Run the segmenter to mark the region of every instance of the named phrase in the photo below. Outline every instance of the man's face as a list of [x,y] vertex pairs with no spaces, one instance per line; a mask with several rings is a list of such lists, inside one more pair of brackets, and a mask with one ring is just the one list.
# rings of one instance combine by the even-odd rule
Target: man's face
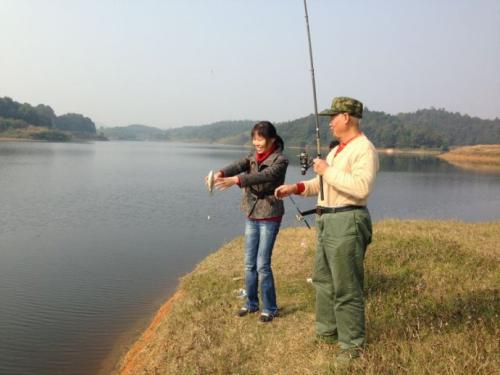
[[340,113],[330,117],[330,121],[329,126],[330,126],[331,134],[337,138],[339,140],[343,138],[343,136],[347,134],[349,130],[349,116],[345,113]]

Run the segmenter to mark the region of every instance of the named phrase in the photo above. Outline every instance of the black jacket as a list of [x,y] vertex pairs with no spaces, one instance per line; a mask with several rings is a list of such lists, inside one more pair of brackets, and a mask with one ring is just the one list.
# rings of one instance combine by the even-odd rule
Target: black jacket
[[270,155],[259,165],[255,157],[254,152],[222,169],[224,176],[229,177],[239,175],[241,186],[245,191],[242,200],[241,209],[249,218],[260,219],[280,216],[284,215],[284,208],[283,201],[275,198],[274,193],[275,188],[283,184],[285,180],[285,176],[288,165],[288,160],[282,153],[282,149],[278,147],[274,152]]

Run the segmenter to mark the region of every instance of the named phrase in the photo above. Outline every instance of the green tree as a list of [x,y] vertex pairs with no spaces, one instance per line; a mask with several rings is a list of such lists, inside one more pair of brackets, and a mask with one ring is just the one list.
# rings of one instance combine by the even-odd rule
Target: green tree
[[87,133],[96,134],[96,129],[95,125],[91,119],[80,114],[73,113],[70,113],[59,116],[55,119],[55,128],[59,130],[74,132]]

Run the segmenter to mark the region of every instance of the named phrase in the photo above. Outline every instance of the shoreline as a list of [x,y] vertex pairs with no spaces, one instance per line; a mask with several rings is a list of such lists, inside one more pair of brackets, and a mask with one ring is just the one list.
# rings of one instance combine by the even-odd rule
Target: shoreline
[[111,373],[123,375],[133,375],[133,370],[138,368],[142,362],[138,355],[150,341],[160,323],[164,320],[174,304],[183,294],[183,290],[176,289],[172,295],[165,301],[160,306],[154,314],[152,318],[146,318],[136,324],[142,326],[141,322],[147,321],[146,328],[141,330],[139,336],[135,337],[133,342],[127,341],[132,337],[124,337],[123,340],[119,340],[112,351],[103,361],[99,369],[98,374],[109,374]]
[[[394,148],[376,148],[376,152],[391,155],[427,155],[436,156],[442,153],[442,151],[429,149],[416,149]],[[301,150],[305,147],[296,146],[286,146],[286,148],[297,150]],[[320,150],[329,152],[329,148],[326,146],[322,146]],[[244,147],[251,148],[251,146],[244,145]],[[312,149],[311,147],[307,147],[308,150]]]
[[[426,155],[440,157],[439,155],[442,154],[442,151],[427,149],[410,149],[388,148],[376,148],[378,153],[382,153],[388,155]],[[0,142],[52,142],[47,140],[38,140],[27,138],[20,138],[0,137]],[[218,144],[223,146],[238,147],[251,148],[251,146],[245,145],[240,145]],[[301,150],[305,147],[296,146],[287,146],[287,148],[294,150]],[[322,146],[320,150],[328,152],[329,150],[327,146]],[[79,143],[79,140],[74,140],[72,141],[68,141],[63,143]],[[88,141],[101,141],[103,140],[97,139],[91,139]],[[118,141],[116,140],[109,140],[112,141]],[[146,142],[144,141],[137,141],[140,142]],[[177,142],[180,143],[185,143],[183,142]]]
[[157,300],[156,307],[151,312],[144,316],[141,316],[131,324],[127,325],[123,331],[112,341],[112,346],[111,348],[100,361],[96,369],[96,375],[106,375],[117,372],[123,361],[126,355],[147,329],[165,303],[168,302],[177,289],[175,289]]
[[428,149],[421,149],[387,148],[376,148],[376,149],[378,153],[382,153],[388,155],[425,155],[436,156],[440,155],[443,151]]
[[468,146],[458,147],[446,153],[437,155],[437,157],[459,168],[472,171],[495,173],[500,172],[500,145],[474,145],[472,146]]
[[47,142],[44,140],[38,140],[26,138],[14,138],[4,137],[0,137],[0,142]]
[[[500,220],[472,223],[450,220],[385,220],[375,224],[376,238],[365,262],[368,287],[366,304],[371,338],[363,357],[353,366],[354,373],[370,372],[377,373],[397,372],[402,364],[412,372],[426,364],[438,372],[444,360],[454,369],[473,369],[485,362],[491,371],[492,365],[488,359],[494,349],[487,344],[493,336],[490,325],[494,323],[493,313],[497,290],[488,286],[498,273],[491,265],[498,257],[497,242]],[[140,337],[117,362],[110,373],[124,375],[146,373],[243,373],[252,369],[257,373],[266,373],[275,370],[273,363],[286,355],[291,356],[283,364],[280,374],[303,368],[312,373],[330,373],[337,354],[335,347],[314,344],[309,338],[314,335],[314,290],[306,280],[312,270],[315,240],[314,233],[303,228],[288,228],[279,233],[273,261],[280,290],[281,317],[269,326],[255,324],[253,317],[242,319],[228,317],[240,303],[233,294],[240,285],[240,269],[242,238],[237,237],[206,257],[189,273],[182,277],[176,292],[162,305]],[[411,319],[394,322],[389,311],[396,308],[403,317],[412,317],[419,302],[420,327],[415,328]],[[392,299],[400,294],[398,290],[388,287],[387,282],[394,279],[402,281],[404,300],[395,304]],[[461,279],[466,268],[482,281],[473,280],[459,285],[450,281]],[[426,338],[425,342],[402,336],[408,329],[418,329]],[[462,254],[469,254],[475,261],[473,269],[463,264]],[[462,311],[470,315],[467,321],[454,311]],[[467,358],[473,362],[455,363],[456,358]],[[401,244],[401,238],[413,237],[411,242]],[[397,262],[391,266],[380,267],[391,260]],[[443,326],[436,328],[436,315]],[[477,248],[478,239],[484,245]],[[437,249],[445,249],[442,255]]]

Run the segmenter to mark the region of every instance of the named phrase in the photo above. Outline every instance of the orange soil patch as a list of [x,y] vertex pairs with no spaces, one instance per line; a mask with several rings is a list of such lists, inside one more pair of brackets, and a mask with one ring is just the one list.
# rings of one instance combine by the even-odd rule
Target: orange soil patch
[[129,375],[135,374],[137,369],[146,366],[138,355],[150,341],[153,337],[159,324],[163,321],[171,309],[175,301],[181,297],[182,293],[181,291],[177,291],[167,302],[163,304],[146,330],[127,353],[124,358],[119,371],[120,375]]

